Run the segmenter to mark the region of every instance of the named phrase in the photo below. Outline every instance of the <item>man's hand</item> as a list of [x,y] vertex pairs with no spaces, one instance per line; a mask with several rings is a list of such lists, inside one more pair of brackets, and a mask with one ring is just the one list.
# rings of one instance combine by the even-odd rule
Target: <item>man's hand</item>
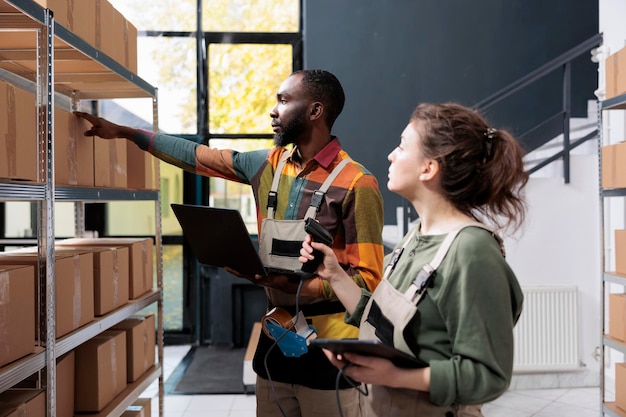
[[86,120],[92,124],[92,128],[84,132],[84,136],[98,136],[105,139],[123,138],[130,139],[134,138],[135,130],[128,127],[115,124],[103,118],[92,115],[88,113],[75,111],[73,114]]

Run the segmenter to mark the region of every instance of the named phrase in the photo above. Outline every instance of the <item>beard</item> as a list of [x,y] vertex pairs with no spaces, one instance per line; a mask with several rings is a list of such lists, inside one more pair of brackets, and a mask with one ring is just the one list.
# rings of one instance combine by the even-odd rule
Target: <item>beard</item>
[[275,133],[274,138],[274,144],[278,147],[283,147],[294,143],[299,136],[306,131],[307,127],[306,109],[297,114],[285,125],[281,125],[280,131]]

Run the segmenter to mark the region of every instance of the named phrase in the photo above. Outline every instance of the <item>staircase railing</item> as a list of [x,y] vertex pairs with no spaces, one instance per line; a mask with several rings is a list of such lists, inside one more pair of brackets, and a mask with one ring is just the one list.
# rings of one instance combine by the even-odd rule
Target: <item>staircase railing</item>
[[525,137],[529,137],[544,126],[560,125],[559,129],[563,136],[563,145],[562,149],[550,157],[528,170],[530,174],[559,159],[563,160],[563,175],[565,183],[570,183],[570,151],[585,142],[597,136],[597,131],[589,134],[571,144],[570,142],[571,94],[571,69],[572,61],[576,58],[602,43],[602,34],[599,33],[531,72],[474,105],[474,108],[482,112],[510,96],[557,70],[562,68],[562,107],[560,111],[518,137],[521,141]]

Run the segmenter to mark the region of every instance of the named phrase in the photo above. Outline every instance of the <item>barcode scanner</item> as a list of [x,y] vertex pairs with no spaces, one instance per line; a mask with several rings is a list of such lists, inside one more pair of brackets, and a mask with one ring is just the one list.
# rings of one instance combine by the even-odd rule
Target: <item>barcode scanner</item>
[[[312,236],[312,240],[316,242],[322,243],[328,246],[332,245],[333,241],[332,235],[318,222],[312,218],[306,218],[304,227],[306,232]],[[314,273],[323,261],[324,256],[321,251],[314,249],[313,251],[314,259],[308,261],[302,265],[301,270],[306,273],[310,274]]]

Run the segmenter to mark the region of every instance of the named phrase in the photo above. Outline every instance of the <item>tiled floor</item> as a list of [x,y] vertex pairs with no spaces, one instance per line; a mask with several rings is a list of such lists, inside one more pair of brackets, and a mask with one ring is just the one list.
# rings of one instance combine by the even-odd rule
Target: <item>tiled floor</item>
[[[552,389],[509,391],[498,399],[484,406],[483,413],[486,417],[601,417],[600,411],[599,388],[594,388]],[[255,395],[243,395],[166,395],[164,399],[164,417],[255,417]],[[187,352],[189,346],[173,346],[164,348],[164,374],[166,380]],[[157,384],[154,384],[144,392],[143,397],[153,397],[152,408],[152,417],[159,417]]]

